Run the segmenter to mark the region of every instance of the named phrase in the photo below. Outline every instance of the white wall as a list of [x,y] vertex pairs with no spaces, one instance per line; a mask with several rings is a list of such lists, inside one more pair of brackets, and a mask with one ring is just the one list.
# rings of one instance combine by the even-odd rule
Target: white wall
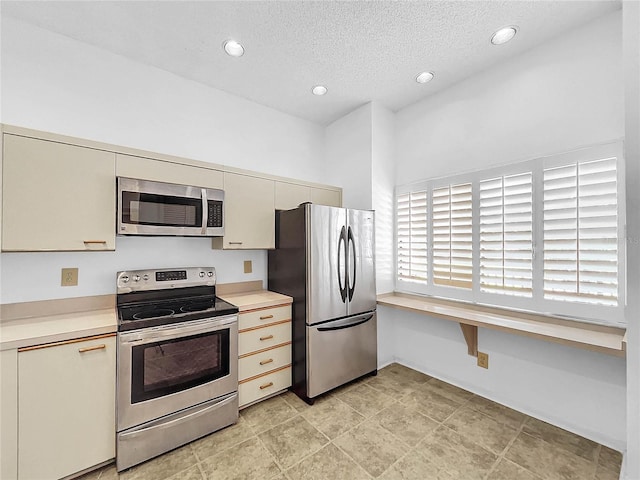
[[640,184],[640,12],[640,3],[627,1],[623,3],[623,42],[625,77],[625,142],[627,210],[636,214],[627,216],[627,272],[628,304],[626,310],[628,326],[627,377],[628,390],[627,395],[627,425],[628,429],[627,442],[627,451],[625,457],[625,478],[629,480],[640,480],[640,474],[640,214],[640,192],[638,188]]
[[[110,143],[328,184],[322,162],[324,156],[324,127],[312,123],[176,76],[165,71],[143,65],[51,32],[3,16],[1,54],[1,121],[5,123]],[[266,251],[229,252],[211,251],[210,240],[189,238],[117,238],[117,252],[91,253],[0,253],[1,303],[115,293],[115,272],[124,269],[209,265],[217,268],[220,283],[266,279]],[[59,287],[61,267],[79,267],[79,285],[75,287]],[[243,274],[243,260],[254,261],[252,274]]]
[[372,209],[371,188],[372,124],[372,104],[368,103],[332,123],[326,127],[324,168],[328,177],[327,183],[343,187],[343,206],[348,208],[363,209]]
[[[397,183],[402,183],[472,170],[490,165],[502,164],[623,137],[624,133],[621,14],[617,11],[456,85],[436,95],[397,113]],[[626,373],[623,359],[480,328],[479,348],[490,356],[488,372],[475,366],[473,357],[468,356],[460,328],[454,323],[392,309],[380,309],[379,316],[382,326],[393,325],[394,334],[382,339],[381,351],[393,351],[398,360],[465,388],[618,449],[623,449],[626,442]]]
[[395,115],[390,111],[375,101],[372,105],[372,116],[371,183],[372,207],[375,211],[376,231],[375,239],[376,245],[376,285],[378,293],[385,293],[394,291],[394,271],[395,259],[393,210],[394,202],[395,172]]
[[622,138],[624,130],[620,11],[616,11],[586,26],[472,77],[442,92],[397,113],[398,151],[397,184],[404,184],[420,179],[431,178],[563,152],[579,147]]

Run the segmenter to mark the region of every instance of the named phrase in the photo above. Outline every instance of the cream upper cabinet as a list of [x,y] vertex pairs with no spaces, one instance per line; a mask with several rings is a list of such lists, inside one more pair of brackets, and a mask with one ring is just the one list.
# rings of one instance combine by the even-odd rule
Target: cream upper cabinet
[[295,208],[302,203],[311,201],[311,187],[303,185],[295,184],[286,182],[276,181],[275,184],[275,208],[279,210],[286,210]]
[[341,190],[333,190],[325,189],[321,188],[311,187],[311,203],[338,207],[342,206]]
[[115,416],[116,344],[114,335],[105,337],[95,337],[82,340],[22,349],[18,353],[18,479],[25,480],[62,478],[115,458]]
[[224,208],[224,220],[225,236],[213,239],[213,248],[236,249],[275,249],[275,182],[272,180],[234,173],[224,172],[224,189],[225,193]]
[[141,157],[119,154],[118,153],[116,165],[116,175],[118,176],[171,183],[209,188],[223,189],[223,172],[218,170]]
[[2,213],[2,251],[60,251],[115,250],[115,154],[110,152],[14,135],[5,134],[3,138]]

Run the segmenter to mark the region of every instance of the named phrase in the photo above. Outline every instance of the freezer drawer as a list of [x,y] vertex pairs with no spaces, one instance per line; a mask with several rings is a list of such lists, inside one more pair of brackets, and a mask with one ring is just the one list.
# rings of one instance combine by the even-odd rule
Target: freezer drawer
[[325,392],[377,369],[377,320],[375,311],[307,327],[307,397],[312,398]]

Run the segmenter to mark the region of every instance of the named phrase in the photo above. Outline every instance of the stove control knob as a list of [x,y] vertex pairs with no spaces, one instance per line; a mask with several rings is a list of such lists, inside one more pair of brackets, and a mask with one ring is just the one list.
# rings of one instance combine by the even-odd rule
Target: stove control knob
[[210,271],[207,273],[208,277],[212,277],[213,276],[213,272],[211,271]]
[[149,279],[149,275],[148,274],[144,274],[143,276],[143,280],[147,281]]
[[199,275],[202,279],[205,275],[205,274],[204,272],[200,272]]
[[140,276],[139,275],[135,275],[133,278],[134,283],[135,282],[138,282],[140,280]]
[[128,283],[130,279],[129,280],[129,276],[125,275],[121,277],[122,284],[123,283]]

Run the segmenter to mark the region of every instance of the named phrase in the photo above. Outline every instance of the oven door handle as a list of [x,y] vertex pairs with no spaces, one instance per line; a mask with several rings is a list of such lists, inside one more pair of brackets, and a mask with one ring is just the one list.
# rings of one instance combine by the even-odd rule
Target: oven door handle
[[160,339],[165,339],[178,338],[194,334],[212,332],[228,328],[237,328],[237,314],[220,317],[214,320],[210,319],[197,320],[192,322],[176,323],[154,327],[128,332],[123,332],[119,334],[120,344],[132,344],[151,343]]

